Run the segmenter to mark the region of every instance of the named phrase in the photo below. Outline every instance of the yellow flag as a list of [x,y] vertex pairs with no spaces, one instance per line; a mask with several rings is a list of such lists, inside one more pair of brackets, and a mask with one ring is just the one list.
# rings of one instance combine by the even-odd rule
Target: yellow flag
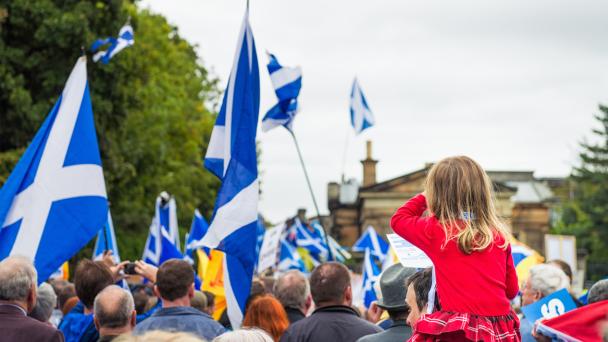
[[215,296],[215,310],[213,317],[215,320],[219,320],[223,312],[226,308],[226,301],[224,288],[223,269],[223,263],[224,253],[218,250],[211,250],[204,275],[203,280],[202,290],[212,292]]
[[512,254],[521,253],[526,255],[515,267],[518,278],[519,283],[521,289],[529,276],[529,272],[530,268],[538,264],[544,263],[544,257],[539,253],[523,243],[514,238],[512,238],[511,242]]
[[196,253],[198,260],[198,264],[197,271],[198,275],[201,280],[205,278],[206,271],[209,263],[209,258],[205,252],[205,251],[201,249],[196,249]]

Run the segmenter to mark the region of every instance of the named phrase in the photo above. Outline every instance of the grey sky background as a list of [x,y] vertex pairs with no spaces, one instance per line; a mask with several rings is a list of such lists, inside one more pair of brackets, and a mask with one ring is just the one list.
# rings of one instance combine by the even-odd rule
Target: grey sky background
[[[534,170],[537,176],[566,176],[577,162],[578,143],[585,138],[594,141],[591,134],[598,103],[608,103],[608,2],[580,0],[574,1],[380,1],[336,0],[330,1],[250,0],[250,19],[259,57],[262,94],[259,120],[276,101],[266,67],[266,50],[275,54],[283,65],[303,67],[303,86],[300,98],[301,109],[295,121],[295,127],[322,213],[326,213],[326,183],[340,179],[345,142],[348,138],[346,176],[361,179],[365,140],[372,139],[374,146],[374,156],[378,161],[378,180],[385,180],[423,167],[424,163],[459,154],[470,155],[489,170]],[[166,16],[185,38],[198,46],[198,53],[224,87],[230,70],[245,6],[245,0],[144,0],[141,5]],[[275,223],[293,214],[298,207],[306,207],[312,215],[314,211],[292,141],[286,130],[280,127],[266,133],[257,131],[262,150],[261,163],[262,194],[260,212]],[[349,95],[352,79],[357,76],[376,119],[376,126],[355,137],[349,122]]]

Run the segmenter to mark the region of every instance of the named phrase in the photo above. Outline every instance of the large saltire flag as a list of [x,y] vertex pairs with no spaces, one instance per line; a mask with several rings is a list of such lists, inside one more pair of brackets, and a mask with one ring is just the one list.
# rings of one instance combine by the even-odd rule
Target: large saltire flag
[[[201,214],[198,209],[195,209],[194,215],[189,234],[187,235],[186,242],[184,257],[186,260],[192,264],[194,263],[195,251],[198,249],[193,245],[205,235],[207,231],[209,226],[206,220]],[[202,252],[208,255],[209,250],[207,249]],[[199,260],[200,263],[200,257]]]
[[104,251],[108,250],[112,252],[112,257],[115,263],[120,263],[121,261],[117,243],[112,219],[111,214],[109,209],[106,223],[104,227],[98,233],[96,242],[94,247],[93,254],[93,260],[100,260],[103,256]]
[[511,253],[518,278],[521,287],[527,279],[529,275],[529,269],[536,265],[544,263],[544,258],[537,252],[531,248],[519,241],[512,237],[511,246]]
[[32,259],[37,270],[39,282],[43,282],[66,261],[89,242],[105,224],[107,218],[108,204],[87,79],[86,57],[79,57],[58,100],[0,191],[0,260],[12,255],[21,255]]
[[371,255],[370,249],[366,249],[363,264],[362,284],[362,288],[361,292],[363,296],[363,302],[365,307],[369,309],[369,307],[373,301],[377,300],[377,296],[375,291],[374,286],[380,275],[380,269],[379,269]]
[[[126,23],[120,30],[117,38],[111,37],[96,40],[91,47],[91,51],[95,53],[93,57],[94,62],[101,60],[103,64],[108,64],[111,58],[124,49],[134,44],[134,34],[133,29],[129,23]],[[106,46],[104,45],[110,44],[107,50],[99,51],[101,47]]]
[[357,79],[355,78],[352,86],[350,98],[350,105],[351,123],[357,135],[364,130],[373,126],[375,121],[372,111],[370,109],[366,99],[359,84]]
[[164,261],[174,258],[182,259],[183,255],[179,249],[179,236],[177,224],[176,204],[174,199],[169,197],[169,195],[164,192],[157,197],[155,205],[155,215],[150,226],[149,234],[144,249],[143,260],[147,263],[157,266],[161,265]]
[[223,264],[223,277],[228,316],[233,328],[239,328],[243,319],[246,301],[249,295],[256,259],[256,247],[259,191],[256,148],[256,133],[258,120],[260,95],[258,63],[253,34],[248,21],[248,8],[244,16],[238,40],[235,59],[221,107],[214,126],[205,159],[205,166],[222,181],[215,204],[214,213],[208,232],[197,245],[222,250],[225,254]]
[[302,77],[302,71],[300,67],[288,67],[282,66],[274,55],[269,53],[269,62],[267,66],[276,95],[279,102],[268,111],[262,120],[262,130],[267,131],[278,126],[283,126],[291,131],[294,119],[298,109],[298,105],[297,98],[301,89]]
[[355,243],[352,247],[352,251],[363,252],[367,249],[369,249],[372,256],[376,257],[380,262],[384,262],[385,259],[389,250],[389,244],[380,237],[376,231],[372,226],[368,226],[365,232]]

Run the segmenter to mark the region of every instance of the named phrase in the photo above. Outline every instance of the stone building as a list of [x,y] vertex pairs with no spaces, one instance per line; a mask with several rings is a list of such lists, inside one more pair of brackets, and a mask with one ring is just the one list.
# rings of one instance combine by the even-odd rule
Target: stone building
[[[362,160],[363,170],[363,181],[361,185],[355,180],[344,181],[340,184],[335,182],[328,183],[328,206],[330,214],[326,220],[332,234],[345,246],[351,246],[357,239],[367,226],[371,225],[382,235],[391,232],[390,219],[395,210],[411,197],[423,191],[424,180],[432,164],[427,164],[422,168],[388,180],[376,182],[376,166],[378,162],[372,158],[372,143],[368,141],[366,147],[366,159]],[[544,234],[548,232],[552,218],[553,209],[559,200],[552,190],[557,187],[563,187],[565,183],[564,179],[557,178],[547,179],[534,178],[533,171],[487,171],[493,182],[496,196],[496,206],[499,214],[510,226],[516,238],[542,253],[544,249]]]

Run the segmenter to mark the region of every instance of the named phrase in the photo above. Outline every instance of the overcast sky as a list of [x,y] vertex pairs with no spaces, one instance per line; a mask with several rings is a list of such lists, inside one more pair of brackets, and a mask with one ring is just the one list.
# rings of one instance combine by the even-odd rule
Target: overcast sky
[[[425,163],[458,154],[470,155],[489,170],[533,170],[537,176],[566,176],[577,161],[578,142],[591,135],[598,103],[608,103],[608,1],[465,1],[251,0],[250,21],[256,42],[260,67],[262,94],[259,120],[276,101],[266,69],[266,50],[274,53],[283,65],[303,67],[303,86],[300,98],[301,109],[295,121],[295,128],[322,212],[326,214],[326,183],[340,179],[345,143],[348,139],[346,176],[361,179],[365,140],[372,139],[374,146],[374,157],[380,161],[377,168],[378,180],[385,180],[423,167]],[[205,65],[220,79],[223,89],[229,74],[245,5],[245,0],[144,0],[140,4],[166,16],[184,38],[198,46],[197,50]],[[298,207],[307,207],[311,215],[314,211],[292,141],[286,130],[280,127],[266,133],[257,131],[262,150],[261,162],[262,196],[259,210],[270,220],[276,222],[294,214]],[[376,126],[355,137],[349,122],[349,95],[352,79],[357,76],[376,119]]]

